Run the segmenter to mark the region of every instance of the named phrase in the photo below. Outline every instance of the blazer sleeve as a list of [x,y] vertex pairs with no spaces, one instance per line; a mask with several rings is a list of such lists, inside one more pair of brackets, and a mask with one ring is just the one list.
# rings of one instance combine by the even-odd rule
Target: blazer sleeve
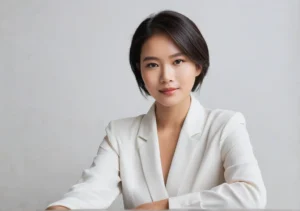
[[224,173],[225,183],[212,188],[212,189],[169,198],[169,209],[188,208],[213,209],[222,209],[245,208],[249,209],[262,208],[266,207],[266,191],[258,164],[253,152],[246,126],[244,117],[241,113],[237,112],[228,122],[224,128],[221,137],[220,148],[224,169]]
[[58,205],[67,207],[71,209],[107,209],[121,192],[121,187],[119,169],[119,165],[118,146],[116,141],[110,129],[110,125],[106,129],[107,134],[101,144],[90,168],[84,170],[81,177],[77,183],[71,187],[67,193],[65,193],[61,200],[54,202],[47,207]]

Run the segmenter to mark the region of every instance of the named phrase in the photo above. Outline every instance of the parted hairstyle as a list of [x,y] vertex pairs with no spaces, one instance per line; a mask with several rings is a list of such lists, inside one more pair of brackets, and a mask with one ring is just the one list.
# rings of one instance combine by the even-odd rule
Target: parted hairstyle
[[194,91],[201,87],[203,80],[207,73],[209,66],[209,52],[207,44],[205,40],[200,31],[194,22],[184,15],[180,13],[173,11],[169,10],[165,10],[156,14],[152,14],[147,18],[140,23],[135,32],[132,38],[129,55],[130,65],[133,72],[135,76],[139,89],[142,95],[146,97],[150,95],[150,94],[146,88],[141,74],[140,67],[140,57],[142,48],[144,43],[152,36],[157,33],[164,33],[170,37],[182,52],[197,65],[201,67],[201,74],[196,77],[192,90]]

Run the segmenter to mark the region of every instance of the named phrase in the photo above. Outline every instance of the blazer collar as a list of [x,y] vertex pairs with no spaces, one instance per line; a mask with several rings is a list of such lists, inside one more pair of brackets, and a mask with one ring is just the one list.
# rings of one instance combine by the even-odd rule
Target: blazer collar
[[[189,110],[182,127],[182,131],[186,133],[190,137],[194,135],[202,132],[203,126],[205,119],[205,109],[195,97],[192,93],[191,96],[191,104]],[[140,126],[138,134],[138,138],[139,137],[145,140],[145,141],[150,140],[153,138],[153,132],[157,133],[157,129],[155,113],[155,103],[153,103],[149,110],[145,115],[142,120]]]
[[198,139],[193,139],[192,137],[197,134],[201,133],[205,122],[206,116],[204,108],[195,97],[191,93],[191,104],[187,115],[183,124],[172,161],[168,176],[166,186],[164,183],[160,155],[157,131],[157,127],[155,113],[155,102],[150,108],[147,114],[145,114],[141,122],[139,130],[137,135],[139,151],[144,174],[152,200],[156,201],[168,198],[168,197],[177,195],[182,182],[182,172],[186,172],[193,150]]

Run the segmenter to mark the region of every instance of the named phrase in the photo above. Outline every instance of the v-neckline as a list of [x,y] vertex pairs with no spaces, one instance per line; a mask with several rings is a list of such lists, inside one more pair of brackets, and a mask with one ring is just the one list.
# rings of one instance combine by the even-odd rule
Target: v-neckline
[[162,153],[161,142],[163,142],[164,141],[160,139],[160,133],[157,128],[157,139],[158,143],[159,157],[160,166],[161,170],[161,175],[162,173],[163,179],[162,177],[165,187],[167,187],[169,177],[171,168],[172,166],[173,160],[175,156],[176,148],[177,148],[180,135],[182,128],[181,128],[178,134],[177,136],[176,134],[177,139],[176,137],[177,140],[173,140],[176,142],[175,145],[174,147],[173,145],[174,151],[170,153],[172,153],[171,159],[170,157],[170,162],[167,171],[166,180],[165,182],[164,171],[162,157]]
[[204,123],[206,117],[204,108],[194,99],[191,104],[189,112],[181,129],[169,169],[167,178],[165,183],[164,179],[161,159],[156,120],[153,105],[147,114],[143,118],[138,133],[138,143],[139,153],[141,160],[141,164],[152,201],[156,201],[180,195],[185,189],[183,185],[188,171],[189,165],[195,151],[195,146],[199,139],[200,138],[193,138],[194,135],[201,133]]

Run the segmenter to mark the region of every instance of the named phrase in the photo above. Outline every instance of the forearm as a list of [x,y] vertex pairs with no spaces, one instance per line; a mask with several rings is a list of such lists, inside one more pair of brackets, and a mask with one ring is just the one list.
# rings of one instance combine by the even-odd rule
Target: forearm
[[225,183],[213,188],[209,190],[204,190],[199,192],[195,192],[179,196],[169,198],[169,209],[189,208],[210,209],[263,209],[266,204],[266,193],[263,187],[259,188],[244,182],[237,182],[231,184]]
[[45,210],[70,210],[70,209],[64,206],[52,206],[50,207],[49,207]]

